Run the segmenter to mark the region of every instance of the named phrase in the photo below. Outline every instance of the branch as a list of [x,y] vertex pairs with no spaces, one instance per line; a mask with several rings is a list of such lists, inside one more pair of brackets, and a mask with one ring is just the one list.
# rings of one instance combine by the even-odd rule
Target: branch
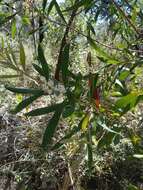
[[120,12],[121,12],[124,17],[128,22],[133,29],[134,29],[137,34],[140,34],[138,30],[131,20],[129,18],[125,13],[115,1],[116,0],[112,0],[112,1],[115,6],[119,11]]
[[[109,49],[112,49],[118,51],[123,52],[123,49],[117,48],[112,46],[108,44],[104,44],[104,43],[96,39],[92,39],[92,40],[100,45]],[[48,18],[46,17],[47,20],[51,22],[60,26],[66,26],[66,24],[60,23],[58,21],[52,20],[49,16]],[[87,35],[72,27],[69,28],[71,29],[79,34],[84,37],[88,38],[88,36]],[[128,49],[129,51],[138,53],[142,53],[143,51],[143,50]],[[37,28],[36,31],[40,29],[38,28]]]

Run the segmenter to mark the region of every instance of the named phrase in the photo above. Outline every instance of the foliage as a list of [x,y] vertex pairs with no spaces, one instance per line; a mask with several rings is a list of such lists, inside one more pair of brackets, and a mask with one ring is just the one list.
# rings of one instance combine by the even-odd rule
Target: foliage
[[[142,23],[143,13],[140,5],[142,1],[134,1],[128,2],[124,0],[120,1],[100,1],[86,0],[66,1],[60,4],[55,0],[47,1],[43,0],[38,2],[32,1],[19,4],[15,9],[16,3],[12,2],[7,4],[1,0],[1,9],[0,22],[2,29],[9,27],[7,24],[11,25],[11,32],[8,38],[13,41],[18,39],[18,52],[15,53],[12,47],[2,37],[3,46],[1,50],[1,59],[0,63],[14,70],[19,74],[25,75],[35,81],[28,73],[28,66],[24,46],[25,38],[31,39],[35,49],[35,58],[33,66],[43,81],[45,79],[46,88],[43,88],[36,80],[37,88],[23,88],[6,86],[7,90],[29,96],[17,105],[13,112],[16,113],[24,109],[41,96],[49,96],[48,87],[52,80],[54,84],[50,86],[55,94],[56,88],[63,97],[53,105],[48,106],[32,110],[27,113],[25,113],[26,117],[35,116],[53,113],[51,120],[48,123],[43,136],[42,147],[48,152],[63,148],[68,149],[68,143],[74,141],[74,137],[78,139],[79,145],[82,144],[86,154],[88,169],[92,171],[95,158],[94,154],[94,150],[99,151],[119,143],[124,136],[124,127],[122,124],[121,119],[127,112],[132,111],[135,107],[143,98],[143,92],[141,87],[137,82],[139,76],[137,72],[142,71],[142,39]],[[68,130],[58,142],[53,141],[60,118],[70,124]],[[54,51],[56,59],[54,57],[55,62],[50,63],[46,56],[45,48],[47,43]],[[142,149],[139,142],[133,143],[136,147],[135,157],[142,157]],[[131,140],[137,136],[132,134],[127,137]],[[6,6],[10,13],[6,10],[2,15],[2,9]],[[62,94],[59,88],[60,84],[63,89]],[[106,31],[101,27],[105,25]],[[86,55],[81,55],[84,50]],[[20,17],[20,23],[16,20]],[[136,137],[140,139],[143,137]]]

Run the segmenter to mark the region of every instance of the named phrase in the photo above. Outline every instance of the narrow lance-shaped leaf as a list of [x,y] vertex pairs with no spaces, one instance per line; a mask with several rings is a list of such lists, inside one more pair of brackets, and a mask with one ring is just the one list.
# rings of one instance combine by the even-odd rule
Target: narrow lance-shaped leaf
[[46,107],[36,109],[29,112],[24,115],[29,116],[37,116],[47,114],[51,112],[53,112],[59,109],[60,109],[61,106],[63,106],[63,102],[58,104],[57,104]]
[[24,109],[25,108],[29,105],[34,101],[39,98],[39,97],[43,95],[42,91],[41,93],[36,94],[38,95],[31,96],[18,104],[17,106],[13,111],[13,113],[17,113]]
[[43,10],[44,12],[47,4],[47,0],[43,0],[42,4]]
[[43,43],[42,42],[44,38],[44,33],[43,29],[44,23],[44,19],[42,15],[39,15],[39,43]]
[[73,114],[73,113],[75,109],[75,104],[73,103],[74,104],[70,104],[66,106],[65,107],[65,108],[62,115],[64,119],[65,118],[66,118]]
[[55,3],[55,0],[52,0],[49,5],[47,15],[49,15]]
[[26,59],[24,47],[21,41],[20,44],[20,62],[22,66],[23,70],[25,70]]
[[95,35],[95,31],[94,28],[90,22],[87,22],[87,26],[90,31]]
[[87,113],[84,118],[82,124],[82,130],[85,131],[86,131],[89,123],[90,115],[91,114]]
[[127,95],[122,97],[118,100],[116,101],[115,106],[117,108],[121,108],[121,109],[127,106],[128,105],[130,105],[130,108],[134,107],[136,104],[137,99],[139,95],[143,95],[142,94],[141,92],[132,92]]
[[5,46],[4,38],[5,37],[1,37],[1,47],[3,51]]
[[16,93],[27,94],[33,94],[44,93],[44,91],[40,89],[34,89],[20,88],[13,87],[6,85],[5,84],[5,88],[12,92]]
[[129,184],[128,189],[126,190],[140,190],[138,187],[132,184]]
[[59,5],[56,0],[55,1],[55,3],[54,4],[57,12],[64,22],[66,23],[66,21],[61,10]]
[[44,76],[44,73],[41,67],[35,64],[33,64],[34,69],[42,76]]
[[62,77],[65,84],[67,81],[68,68],[69,62],[69,52],[70,44],[66,44],[64,48],[62,56],[62,61],[61,59],[62,62],[61,67],[62,73]]
[[11,29],[11,33],[13,40],[15,38],[16,32],[17,31],[16,26],[16,20],[13,20]]
[[49,67],[45,58],[43,50],[40,44],[39,43],[38,50],[38,59],[42,67],[43,73],[48,83],[49,77]]
[[48,148],[49,147],[52,140],[52,136],[53,137],[55,132],[57,128],[58,123],[63,110],[63,109],[62,105],[58,110],[56,110],[53,116],[50,120],[46,129],[44,133],[42,144],[43,149],[44,148]]

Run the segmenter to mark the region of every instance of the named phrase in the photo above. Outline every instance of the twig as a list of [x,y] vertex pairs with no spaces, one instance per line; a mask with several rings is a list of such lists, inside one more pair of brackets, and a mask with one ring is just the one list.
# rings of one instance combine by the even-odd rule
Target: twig
[[[8,165],[19,163],[34,162],[32,163],[37,162],[41,162],[39,161],[44,162],[48,162],[48,160],[44,159],[36,159],[38,160],[35,159],[33,160],[18,160],[10,162],[8,162],[5,164],[1,166],[0,165],[0,169],[7,166]],[[0,172],[1,172],[1,171],[0,170]]]
[[[118,48],[114,47],[108,44],[105,44],[100,41],[96,39],[92,39],[93,41],[99,44],[104,47],[109,48],[107,49],[111,49],[122,52],[125,50]],[[60,26],[66,26],[66,24],[60,23],[54,20],[53,20],[49,17],[46,19],[51,22]],[[87,35],[72,27],[69,28],[71,29],[79,34],[84,37],[88,38],[88,36]],[[141,52],[139,53],[143,52],[143,50],[139,50],[129,49],[128,50],[132,52],[138,52],[136,53]],[[37,29],[38,31],[38,28]]]
[[140,34],[137,28],[136,27],[133,23],[125,13],[115,1],[116,0],[112,0],[112,1],[115,6],[119,11],[120,12],[121,12],[124,17],[128,22],[132,28],[136,31],[137,34]]

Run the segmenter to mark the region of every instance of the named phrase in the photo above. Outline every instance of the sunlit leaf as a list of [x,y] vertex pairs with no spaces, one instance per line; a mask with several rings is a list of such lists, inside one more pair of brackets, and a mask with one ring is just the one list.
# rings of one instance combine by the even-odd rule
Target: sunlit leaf
[[82,130],[85,131],[88,129],[89,120],[90,118],[90,114],[88,114],[90,113],[86,114],[83,120],[82,125]]
[[143,154],[135,154],[132,156],[139,159],[143,159]]
[[18,103],[22,102],[23,98],[23,95],[21,94],[16,94],[16,99]]
[[24,47],[21,41],[20,43],[20,62],[22,66],[23,70],[25,70],[26,63],[26,59]]
[[128,189],[126,190],[141,190],[139,188],[132,184],[129,184]]
[[127,106],[128,105],[130,105],[130,108],[134,107],[136,104],[137,99],[139,94],[137,92],[133,92],[129,94],[120,98],[120,99],[116,101],[115,106],[115,107],[119,108],[123,108]]
[[119,76],[119,80],[124,80],[129,76],[130,72],[129,70],[125,70],[121,72]]
[[15,38],[16,32],[17,31],[16,26],[16,20],[13,20],[11,29],[11,33],[13,40]]

